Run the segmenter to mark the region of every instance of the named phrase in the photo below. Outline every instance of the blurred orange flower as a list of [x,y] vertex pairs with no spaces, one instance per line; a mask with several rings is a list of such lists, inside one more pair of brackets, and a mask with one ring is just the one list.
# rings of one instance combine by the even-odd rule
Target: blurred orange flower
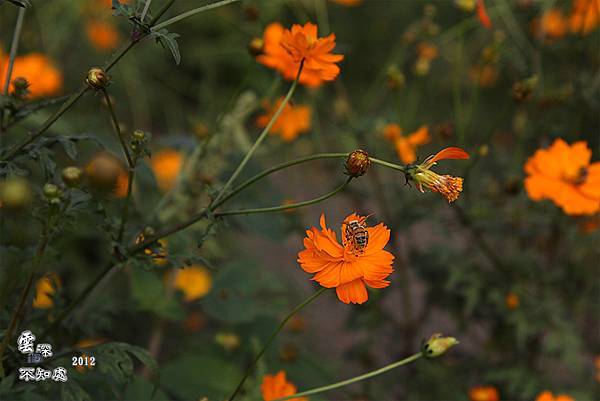
[[97,50],[104,51],[109,51],[115,48],[119,42],[120,38],[119,33],[115,27],[111,23],[100,21],[89,21],[86,26],[86,32],[88,39]]
[[[74,348],[78,349],[89,348],[103,343],[108,340],[101,338],[87,338],[81,340],[74,345]],[[85,373],[87,369],[93,369],[94,365],[88,363],[88,365],[82,365],[76,364],[76,370],[81,374]],[[85,353],[81,353],[82,358],[86,358],[91,356]]]
[[207,268],[198,265],[194,265],[177,270],[175,276],[173,283],[174,287],[180,290],[184,293],[184,300],[189,302],[203,297],[209,293],[212,286],[212,277]]
[[499,75],[498,69],[495,65],[491,64],[487,64],[483,65],[475,65],[470,69],[469,74],[471,80],[482,87],[486,88],[493,87],[496,83],[498,79]]
[[[309,131],[311,126],[311,110],[310,106],[300,105],[291,106],[288,102],[284,107],[278,118],[272,127],[271,134],[279,134],[285,142],[291,142],[300,134]],[[276,103],[272,105],[267,100],[263,104],[266,113],[257,117],[256,123],[258,127],[265,128],[281,104],[284,98],[279,98]]]
[[403,163],[407,164],[415,162],[417,160],[416,151],[418,147],[427,143],[430,141],[429,131],[427,125],[422,126],[414,132],[406,136],[402,136],[402,129],[396,124],[388,124],[384,129],[384,137],[394,144],[398,156]]
[[559,39],[565,36],[568,26],[568,21],[560,9],[549,9],[538,19],[533,20],[532,25],[532,30],[535,36],[540,37],[544,37],[552,39]]
[[[29,88],[31,98],[35,98],[55,95],[61,91],[63,83],[63,75],[54,65],[49,58],[40,53],[31,53],[27,55],[16,57],[15,60],[12,75],[12,79],[19,77],[25,78],[30,85]],[[8,67],[8,55],[4,55],[0,49],[0,87],[3,87]]]
[[256,57],[261,64],[279,71],[285,79],[292,80],[296,77],[302,60],[304,59],[304,66],[299,80],[301,84],[311,87],[318,87],[325,81],[331,81],[335,79],[340,71],[339,67],[335,64],[343,59],[343,55],[332,54],[331,52],[335,46],[335,33],[323,38],[317,38],[317,26],[311,23],[302,26],[294,24],[291,29],[284,29],[280,23],[271,23],[266,27],[263,38],[264,42],[263,54]]
[[125,198],[127,195],[129,179],[128,173],[123,169],[119,174],[116,181],[113,191],[114,196],[118,198]]
[[539,149],[528,160],[524,168],[528,176],[525,180],[525,187],[530,198],[535,201],[550,199],[568,215],[591,215],[600,210],[600,162],[590,163],[592,153],[584,141],[575,142],[570,146],[563,140],[559,138],[547,149]]
[[330,0],[333,1],[335,3],[346,6],[355,6],[361,3],[363,1],[361,0]]
[[33,301],[32,306],[37,309],[48,309],[54,307],[54,302],[53,297],[57,290],[61,284],[60,278],[55,273],[51,273],[44,276],[37,280],[35,287],[36,293]]
[[512,310],[514,310],[518,308],[520,304],[520,300],[517,294],[511,292],[506,295],[505,302],[507,309]]
[[151,167],[156,177],[159,188],[164,191],[168,191],[174,187],[178,176],[181,170],[183,163],[183,155],[178,151],[171,149],[157,151],[151,158]]
[[342,224],[342,245],[338,243],[335,232],[326,226],[325,216],[321,214],[320,223],[321,229],[314,227],[306,231],[306,236],[303,240],[305,249],[299,252],[298,261],[303,270],[309,273],[316,273],[312,279],[318,282],[322,286],[328,288],[335,288],[339,300],[347,304],[352,303],[361,304],[367,301],[368,297],[366,286],[373,288],[385,288],[391,283],[385,279],[393,272],[392,264],[395,256],[383,249],[389,241],[390,231],[382,222],[374,227],[366,227],[367,235],[367,243],[364,249],[359,250],[347,234],[347,225],[354,220],[362,224],[367,219],[353,213],[347,217]]
[[556,396],[554,396],[552,392],[548,391],[545,391],[541,393],[536,397],[535,401],[575,401],[575,399],[569,396],[564,394],[560,394]]
[[599,24],[600,16],[600,0],[574,0],[572,12],[570,16],[569,21],[571,32],[586,35],[596,29]]
[[[264,375],[261,386],[261,390],[264,401],[270,401],[295,394],[297,391],[296,385],[286,380],[286,374],[284,371],[280,371],[274,375]],[[300,397],[291,399],[297,401],[308,401],[308,397]]]
[[450,202],[455,201],[459,197],[463,184],[463,179],[460,177],[455,177],[448,175],[440,175],[430,170],[438,161],[448,159],[469,159],[469,154],[461,148],[455,147],[448,147],[429,157],[422,163],[408,168],[405,174],[415,182],[419,190],[424,194],[424,187],[431,191],[439,193]]
[[417,49],[418,57],[425,60],[430,61],[434,60],[438,55],[438,47],[430,43],[424,41],[417,44]]
[[500,399],[498,391],[495,387],[491,386],[475,386],[470,389],[469,393],[469,397],[470,401],[499,401]]
[[484,2],[483,0],[477,0],[476,7],[477,16],[480,22],[485,28],[490,29],[492,28],[492,23],[490,18],[487,13]]

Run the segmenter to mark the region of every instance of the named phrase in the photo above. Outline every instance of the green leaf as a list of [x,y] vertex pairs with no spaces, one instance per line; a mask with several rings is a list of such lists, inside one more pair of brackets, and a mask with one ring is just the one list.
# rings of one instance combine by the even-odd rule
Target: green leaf
[[156,361],[151,357],[147,350],[130,344],[117,342],[111,342],[102,344],[96,347],[94,353],[97,359],[97,365],[100,371],[113,377],[118,382],[123,383],[129,381],[133,375],[133,362],[129,354],[134,356],[143,364],[155,372],[159,369]]
[[153,271],[148,271],[137,267],[132,270],[131,282],[132,294],[137,301],[139,309],[152,312],[161,317],[174,320],[180,320],[184,318],[185,314],[181,306],[175,298],[167,296],[163,283]]
[[61,400],[66,401],[83,401],[92,400],[92,398],[75,380],[71,379],[66,382],[61,384]]
[[119,0],[112,0],[112,4],[113,14],[115,16],[123,16],[130,17],[134,16],[134,11],[129,5],[122,3],[121,4]]
[[181,61],[181,57],[177,41],[176,40],[180,35],[176,33],[170,32],[166,29],[162,29],[158,31],[152,31],[151,36],[155,38],[157,42],[161,44],[164,47],[169,49],[174,59],[176,64],[179,65]]

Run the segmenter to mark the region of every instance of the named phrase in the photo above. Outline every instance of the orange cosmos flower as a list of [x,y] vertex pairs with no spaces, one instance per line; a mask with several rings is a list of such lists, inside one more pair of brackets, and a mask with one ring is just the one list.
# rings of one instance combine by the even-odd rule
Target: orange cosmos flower
[[127,172],[123,169],[119,174],[116,181],[113,191],[114,196],[118,198],[125,198],[127,195],[129,181],[129,177]]
[[508,310],[514,310],[518,308],[520,304],[520,300],[517,294],[511,292],[506,295],[505,300],[505,304]]
[[483,0],[477,0],[476,7],[477,16],[480,22],[485,28],[490,29],[492,28],[492,24],[491,20],[488,15],[486,10],[485,5]]
[[[63,82],[63,75],[54,65],[49,58],[40,53],[31,53],[24,56],[16,57],[14,63],[12,75],[13,79],[17,77],[22,77],[26,79],[30,85],[28,89],[32,98],[36,98],[55,95],[61,90]],[[3,87],[8,67],[8,55],[4,55],[0,49],[0,87]]]
[[285,79],[294,80],[297,75],[301,62],[304,58],[304,66],[299,80],[301,84],[311,87],[318,87],[325,81],[331,81],[335,79],[340,71],[339,67],[335,64],[343,59],[343,55],[332,54],[331,52],[335,46],[335,33],[323,38],[317,38],[317,26],[310,23],[301,26],[296,24],[292,26],[291,30],[285,29],[278,23],[271,23],[266,27],[263,38],[264,42],[263,54],[256,57],[258,62],[280,72]]
[[599,24],[600,16],[600,0],[574,0],[572,13],[569,20],[571,32],[586,35],[596,29]]
[[361,0],[330,0],[333,1],[335,3],[346,6],[355,6],[361,3],[363,1]]
[[167,191],[171,189],[175,186],[176,180],[181,170],[183,163],[183,157],[181,153],[172,149],[165,149],[167,150],[162,150],[153,155],[151,161],[151,167],[155,175],[159,188],[164,191]]
[[418,147],[427,143],[430,141],[429,131],[427,125],[422,126],[414,132],[406,136],[402,136],[402,129],[396,124],[389,124],[384,129],[384,137],[393,143],[394,143],[398,156],[402,162],[406,164],[412,163],[417,160],[416,151]]
[[536,397],[535,401],[575,401],[575,399],[569,396],[564,394],[560,394],[555,397],[552,392],[548,391],[545,391],[541,393]]
[[565,36],[566,32],[567,32],[568,22],[560,9],[550,9],[543,14],[540,19],[537,19],[532,22],[532,29],[535,36],[542,37],[546,37],[552,39],[559,39]]
[[110,51],[116,47],[120,40],[119,33],[112,24],[101,21],[89,21],[86,26],[86,32],[88,39],[97,50],[104,51]]
[[202,266],[194,265],[177,270],[173,283],[173,286],[183,292],[185,301],[192,301],[203,297],[209,293],[212,286],[212,277],[208,269]]
[[563,139],[556,139],[548,149],[539,149],[528,160],[524,168],[528,176],[525,180],[525,187],[530,198],[535,201],[550,199],[568,215],[591,215],[600,210],[600,162],[590,163],[591,151],[587,146],[586,142],[582,141],[575,142],[570,147]]
[[[286,374],[284,371],[280,371],[274,375],[266,375],[263,377],[263,381],[261,385],[261,390],[264,401],[270,401],[297,393],[297,387],[286,379]],[[308,397],[300,397],[292,399],[296,401],[308,401]]]
[[[392,264],[395,256],[383,249],[389,241],[391,231],[382,223],[374,227],[366,227],[364,223],[366,218],[353,213],[347,217],[342,224],[342,244],[338,243],[335,232],[326,226],[325,216],[321,214],[320,223],[321,229],[314,227],[306,231],[306,237],[303,242],[305,249],[299,252],[298,261],[303,270],[314,275],[312,279],[316,281],[322,286],[328,288],[335,288],[339,300],[345,303],[361,304],[367,301],[368,297],[366,286],[373,288],[385,288],[391,283],[385,279],[393,272]],[[367,237],[366,245],[360,249],[357,245],[357,230],[352,234],[348,224],[355,222],[367,232]]]
[[500,399],[498,391],[495,387],[491,386],[477,386],[471,388],[469,392],[469,397],[470,401],[499,401]]
[[[311,126],[311,107],[303,105],[291,106],[288,102],[284,107],[278,118],[272,127],[271,134],[279,134],[285,142],[291,142],[300,134],[309,131]],[[266,113],[258,117],[256,121],[257,126],[261,128],[265,128],[279,107],[284,97],[278,99],[276,103],[272,105],[266,100],[263,104]]]
[[469,159],[469,154],[461,148],[453,147],[448,147],[429,157],[422,164],[408,166],[405,174],[406,178],[414,181],[421,192],[424,193],[424,187],[434,192],[438,192],[450,202],[455,201],[459,196],[462,190],[463,180],[461,177],[455,177],[448,175],[440,175],[430,170],[438,161],[446,159]]
[[60,278],[55,273],[50,273],[41,278],[37,280],[35,287],[36,291],[32,306],[37,309],[48,309],[54,307],[54,302],[53,297],[57,290],[61,284]]

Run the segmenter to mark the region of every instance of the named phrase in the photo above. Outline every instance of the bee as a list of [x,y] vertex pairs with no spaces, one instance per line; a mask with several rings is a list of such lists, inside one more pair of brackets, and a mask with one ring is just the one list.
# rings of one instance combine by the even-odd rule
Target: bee
[[366,224],[365,223],[369,216],[361,217],[362,218],[346,221],[345,232],[344,232],[346,243],[351,245],[355,254],[362,254],[366,248],[368,244],[369,236]]

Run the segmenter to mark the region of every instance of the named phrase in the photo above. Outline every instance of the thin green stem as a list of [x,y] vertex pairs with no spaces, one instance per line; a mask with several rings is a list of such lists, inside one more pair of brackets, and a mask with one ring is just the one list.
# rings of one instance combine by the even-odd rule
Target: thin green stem
[[17,307],[11,317],[8,327],[4,333],[4,337],[0,346],[0,377],[4,377],[3,359],[4,353],[18,325],[22,312],[25,307],[30,291],[38,271],[42,258],[47,246],[49,239],[48,227],[45,227],[36,251],[36,253],[30,273],[25,286],[22,291],[18,302]]
[[245,214],[253,214],[275,212],[285,211],[315,204],[323,201],[334,196],[335,195],[340,192],[349,184],[353,177],[349,177],[347,181],[329,193],[313,199],[301,202],[270,207],[246,209],[218,212],[213,215],[217,217]]
[[382,160],[376,158],[370,157],[369,158],[372,163],[378,164],[389,168],[403,172],[407,171],[406,170],[406,166],[400,165]]
[[117,242],[120,243],[122,242],[125,229],[129,213],[129,206],[131,202],[131,198],[134,178],[135,174],[135,167],[130,167],[128,171],[128,175],[127,192],[126,197],[124,201],[119,229],[117,238]]
[[143,22],[149,10],[152,0],[146,0],[145,3],[140,19],[140,20],[143,24]]
[[310,296],[292,310],[280,323],[267,340],[265,344],[248,367],[247,368],[244,375],[231,395],[226,401],[232,401],[239,392],[248,377],[253,370],[257,363],[271,344],[277,335],[291,318],[297,313],[317,298],[329,288],[322,288]]
[[236,178],[237,178],[257,149],[266,137],[272,127],[290,100],[297,86],[304,64],[304,58],[300,63],[296,77],[289,89],[288,92],[269,122],[263,130],[234,172],[223,187],[213,202],[214,203],[219,202]]
[[19,9],[17,20],[14,31],[9,55],[9,59],[8,68],[6,72],[6,78],[4,84],[3,93],[8,95],[8,92],[12,75],[15,60],[18,47],[24,19],[26,9],[23,7]]
[[122,134],[120,128],[112,103],[108,94],[106,90],[102,88],[102,92],[108,108],[112,122],[115,133],[121,145],[122,149],[127,161],[127,163],[130,169],[134,168],[134,164]]
[[199,13],[235,2],[239,1],[241,0],[223,0],[217,2],[200,7],[193,9],[178,15],[167,20],[161,23],[154,26],[151,30],[159,30],[174,23],[175,23]]
[[342,387],[364,380],[377,376],[396,368],[415,361],[423,356],[420,352],[411,356],[378,369],[359,376],[354,377],[349,379],[324,386],[305,391],[288,396],[275,399],[274,401],[283,401],[321,393]]

